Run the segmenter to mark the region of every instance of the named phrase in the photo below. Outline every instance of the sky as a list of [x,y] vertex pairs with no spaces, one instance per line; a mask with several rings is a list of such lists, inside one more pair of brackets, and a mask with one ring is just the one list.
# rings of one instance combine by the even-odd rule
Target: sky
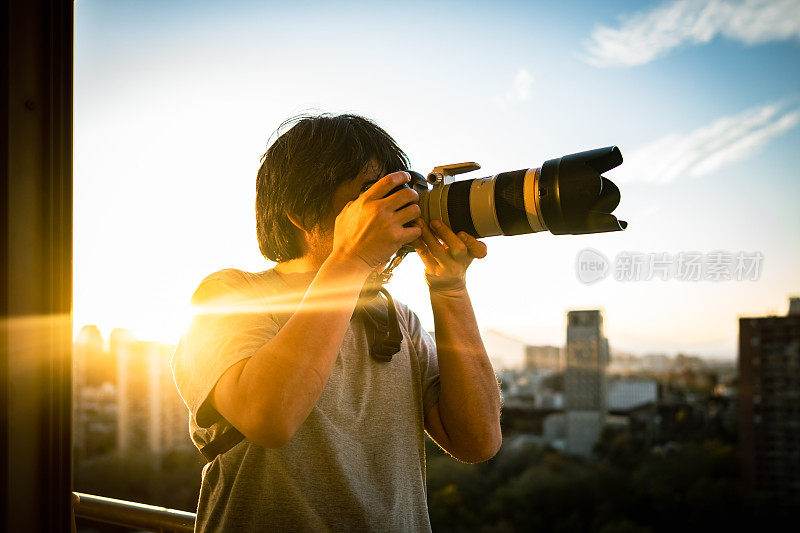
[[[223,2],[108,2],[77,0],[75,41],[74,244],[74,327],[96,323],[106,335],[115,327],[127,327],[142,339],[176,343],[190,318],[189,298],[200,281],[211,272],[229,267],[258,272],[274,266],[259,254],[255,233],[255,175],[272,133],[284,119],[301,112],[355,112],[370,117],[386,129],[409,155],[413,169],[425,173],[438,164],[477,160],[483,167],[468,178],[539,166],[545,161],[582,150],[617,145],[625,163],[605,175],[620,186],[622,201],[614,213],[631,224],[625,232],[561,237],[546,233],[486,239],[489,255],[469,267],[468,287],[482,329],[526,343],[564,345],[567,310],[600,308],[612,349],[638,354],[682,352],[717,358],[736,358],[738,317],[785,314],[789,296],[800,294],[800,2],[796,0],[621,2]],[[696,253],[707,257],[716,252],[762,257],[756,280],[617,280],[616,267],[630,255]],[[421,261],[413,254],[397,269],[388,289],[416,311],[428,329],[433,323]],[[576,269],[580,252],[588,248],[608,258],[609,276],[592,284],[581,282]]]

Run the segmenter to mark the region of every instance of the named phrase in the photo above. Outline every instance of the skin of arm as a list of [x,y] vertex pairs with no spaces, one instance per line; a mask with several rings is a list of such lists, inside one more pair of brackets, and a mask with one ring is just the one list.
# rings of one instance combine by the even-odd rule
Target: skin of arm
[[464,232],[456,236],[446,225],[434,222],[431,228],[421,221],[416,221],[422,230],[422,237],[413,243],[425,266],[434,318],[441,387],[439,401],[425,416],[425,426],[430,436],[445,450],[459,460],[472,463],[488,460],[496,454],[502,442],[500,423],[500,397],[498,383],[481,338],[471,302],[464,281],[466,269],[472,259],[486,257],[486,246]]
[[418,199],[417,193],[407,188],[385,197],[396,186],[410,179],[407,173],[392,173],[382,178],[366,192],[344,206],[336,218],[331,252],[321,265],[295,312],[276,336],[256,351],[254,355],[232,366],[222,374],[210,396],[215,409],[250,440],[265,447],[276,448],[286,444],[305,420],[321,395],[335,363],[339,349],[362,288],[372,270],[384,262],[402,245],[419,237],[421,229],[402,226],[420,216],[417,204],[403,208],[407,204]]
[[361,288],[369,273],[365,264],[348,258],[331,256],[321,267],[296,311],[274,338],[257,350],[253,356],[230,367],[221,377],[212,392],[212,403],[217,411],[250,440],[265,447],[276,448],[285,445],[308,415],[322,392],[333,367]]

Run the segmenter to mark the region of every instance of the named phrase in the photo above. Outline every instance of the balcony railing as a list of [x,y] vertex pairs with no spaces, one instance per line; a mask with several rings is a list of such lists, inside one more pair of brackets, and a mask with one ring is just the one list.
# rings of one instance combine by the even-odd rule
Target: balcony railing
[[73,492],[73,507],[76,518],[80,518],[148,531],[166,533],[193,532],[196,517],[194,513],[172,509],[81,493]]

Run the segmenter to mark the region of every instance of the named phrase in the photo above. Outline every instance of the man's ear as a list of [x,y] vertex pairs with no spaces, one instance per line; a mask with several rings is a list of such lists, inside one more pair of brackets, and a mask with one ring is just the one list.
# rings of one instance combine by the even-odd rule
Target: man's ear
[[291,213],[287,213],[287,216],[292,224],[303,233],[307,233],[305,225],[299,217]]
[[311,231],[307,229],[305,224],[300,217],[288,212],[287,217],[295,228],[295,234],[298,239],[303,255],[307,254],[309,239],[311,235]]

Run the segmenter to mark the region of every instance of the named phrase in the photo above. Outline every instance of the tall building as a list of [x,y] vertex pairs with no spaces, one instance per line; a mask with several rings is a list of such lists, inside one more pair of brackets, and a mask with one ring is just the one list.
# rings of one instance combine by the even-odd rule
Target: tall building
[[146,451],[157,463],[167,451],[193,448],[188,432],[188,413],[173,383],[169,361],[173,347],[161,343],[137,341],[131,337],[118,336],[114,347],[117,351],[118,369],[117,450],[122,455]]
[[97,326],[83,326],[75,342],[73,354],[73,383],[72,387],[73,415],[73,457],[77,461],[108,453],[114,446],[116,427],[116,365],[114,360],[104,349],[102,336]]
[[157,467],[165,454],[174,450],[195,450],[189,435],[187,410],[175,387],[169,362],[174,347],[162,343],[138,341],[127,329],[116,329],[111,332],[107,350],[97,326],[85,326],[75,341],[73,363],[73,455],[76,461],[86,460],[111,453],[115,450],[123,456],[139,453],[153,460]]
[[788,315],[739,319],[739,422],[742,471],[745,482],[751,488],[765,491],[781,501],[793,504],[800,504],[800,298],[791,298]]
[[594,446],[601,434],[606,418],[606,387],[605,372],[609,357],[608,341],[603,335],[603,324],[601,312],[597,310],[582,310],[568,312],[565,386],[566,452],[588,458],[592,457]]
[[526,346],[524,368],[528,371],[552,371],[556,372],[561,370],[561,355],[562,351],[561,347],[551,346]]

